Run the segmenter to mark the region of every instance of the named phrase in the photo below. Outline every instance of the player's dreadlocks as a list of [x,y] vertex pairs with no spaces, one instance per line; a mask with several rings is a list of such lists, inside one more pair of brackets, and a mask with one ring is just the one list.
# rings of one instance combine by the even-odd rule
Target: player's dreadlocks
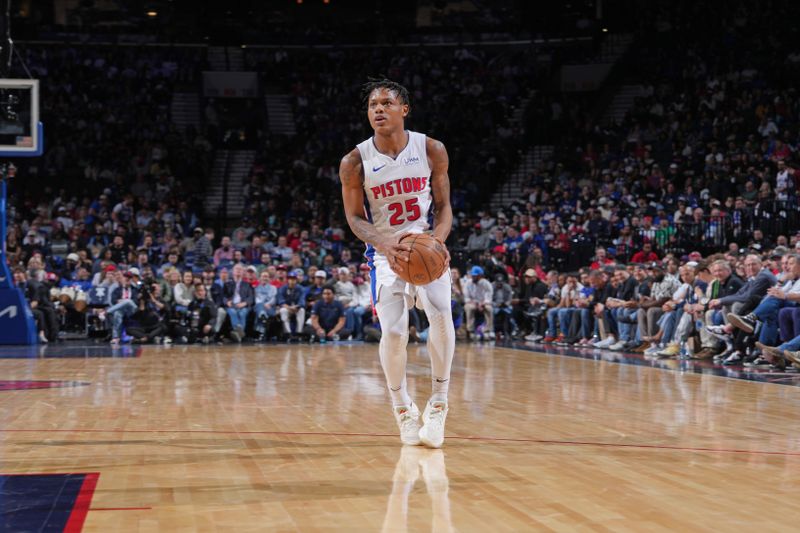
[[410,106],[410,99],[408,91],[405,87],[398,83],[385,78],[368,78],[368,82],[362,85],[362,103],[366,106],[372,92],[377,89],[386,89],[390,91],[394,91],[397,95],[398,99],[403,103]]

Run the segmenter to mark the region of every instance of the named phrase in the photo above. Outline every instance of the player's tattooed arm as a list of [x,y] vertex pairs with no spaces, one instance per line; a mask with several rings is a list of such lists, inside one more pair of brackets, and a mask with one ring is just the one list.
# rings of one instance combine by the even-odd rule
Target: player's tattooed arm
[[404,270],[402,264],[408,261],[409,246],[405,244],[399,244],[399,238],[385,235],[376,230],[375,226],[367,219],[364,206],[365,199],[363,186],[364,176],[363,166],[359,151],[355,149],[343,157],[340,166],[340,176],[345,214],[348,224],[354,234],[361,240],[371,245],[380,253],[386,256],[391,267],[398,271]]
[[444,243],[448,237],[452,228],[453,214],[450,199],[450,187],[448,170],[449,166],[449,159],[446,148],[442,142],[428,137],[426,141],[426,149],[431,170],[431,190],[433,195],[434,209],[434,225],[433,236]]

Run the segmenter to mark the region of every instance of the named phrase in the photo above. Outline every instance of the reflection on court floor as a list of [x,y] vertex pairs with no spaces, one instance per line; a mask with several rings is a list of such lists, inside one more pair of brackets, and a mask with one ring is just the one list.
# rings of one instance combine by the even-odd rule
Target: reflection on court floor
[[143,347],[128,345],[112,346],[107,343],[83,342],[61,342],[59,343],[34,345],[30,346],[10,346],[0,345],[0,359],[31,359],[54,358],[124,358],[139,357]]

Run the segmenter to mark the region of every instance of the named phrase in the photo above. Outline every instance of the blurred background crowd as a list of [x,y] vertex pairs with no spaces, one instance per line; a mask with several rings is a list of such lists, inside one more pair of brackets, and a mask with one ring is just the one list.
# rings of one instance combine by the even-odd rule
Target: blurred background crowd
[[[445,2],[419,3],[415,30],[362,39],[327,25],[322,4],[306,19],[305,46],[294,46],[290,30],[299,18],[288,10],[249,19],[236,12],[204,35],[197,24],[171,25],[167,7],[124,35],[110,30],[81,43],[92,11],[71,11],[67,29],[44,25],[19,43],[15,71],[41,79],[41,118],[45,125],[46,151],[42,158],[16,161],[18,178],[12,180],[6,258],[33,305],[42,342],[89,335],[112,342],[240,342],[244,340],[377,340],[381,329],[373,314],[363,250],[343,221],[337,161],[370,133],[358,92],[369,75],[384,75],[407,86],[412,100],[408,127],[444,141],[448,149],[455,221],[448,245],[453,258],[453,312],[461,339],[511,339],[635,350],[662,357],[696,355],[739,363],[780,364],[795,327],[775,327],[784,308],[793,309],[794,253],[800,251],[800,217],[797,206],[800,101],[795,87],[800,68],[791,22],[799,9],[791,2],[761,4],[711,2],[695,5],[611,3],[602,21],[595,8],[578,14],[547,7],[552,29],[516,21],[521,8],[508,1],[484,11],[460,11]],[[253,73],[257,92],[234,98],[210,94],[204,72]],[[776,278],[736,301],[717,302],[742,288],[724,285],[732,275],[750,291],[762,270]],[[427,325],[424,314],[412,309],[412,339],[425,340]],[[570,82],[570,67],[591,71],[600,64],[606,75]],[[253,30],[256,21],[284,26],[259,38]],[[768,296],[781,302],[765,313],[755,308]],[[747,317],[753,327],[737,328],[735,317]],[[175,44],[180,36],[199,45]]]

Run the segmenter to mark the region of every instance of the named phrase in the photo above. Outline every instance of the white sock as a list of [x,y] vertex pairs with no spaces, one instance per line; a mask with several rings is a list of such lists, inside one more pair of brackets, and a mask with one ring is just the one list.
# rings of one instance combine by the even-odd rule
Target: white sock
[[432,380],[432,394],[430,398],[430,402],[447,402],[447,397],[449,386],[449,379],[443,380],[439,378],[434,377]]

